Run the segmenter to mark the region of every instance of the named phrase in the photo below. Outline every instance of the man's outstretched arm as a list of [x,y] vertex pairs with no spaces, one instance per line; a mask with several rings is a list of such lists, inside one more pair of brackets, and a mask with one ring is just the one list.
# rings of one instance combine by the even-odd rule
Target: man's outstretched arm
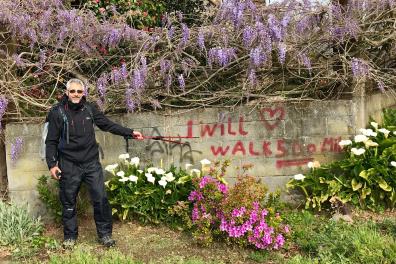
[[95,123],[101,130],[109,132],[113,134],[119,135],[122,136],[128,136],[132,135],[134,138],[139,139],[143,139],[143,137],[141,133],[132,129],[124,127],[110,120],[101,112],[94,106],[92,104],[92,109],[94,121]]

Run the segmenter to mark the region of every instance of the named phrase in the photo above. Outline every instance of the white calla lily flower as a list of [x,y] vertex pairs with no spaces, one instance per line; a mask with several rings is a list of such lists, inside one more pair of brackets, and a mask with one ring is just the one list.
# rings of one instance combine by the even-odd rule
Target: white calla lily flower
[[170,172],[164,175],[167,182],[171,182],[176,179],[174,178],[176,177],[174,177],[172,172]]
[[370,124],[373,128],[377,130],[378,128],[378,123],[374,122],[371,122]]
[[150,182],[154,184],[155,182],[155,178],[153,177],[147,177],[147,181]]
[[147,170],[148,173],[150,173],[154,172],[159,168],[153,167],[149,167]]
[[390,164],[391,166],[396,167],[396,161],[391,161]]
[[142,173],[145,171],[141,170],[137,170],[137,172],[141,174]]
[[119,155],[119,159],[123,159],[124,160],[129,159],[129,157],[130,157],[128,153],[123,154]]
[[119,173],[118,171],[116,175],[120,177],[124,177],[125,176],[125,172],[123,171],[119,171]]
[[391,131],[388,130],[384,128],[380,128],[382,129],[378,129],[378,131],[384,134],[384,135],[386,139]]
[[204,159],[200,161],[201,165],[210,165],[211,163],[212,162],[207,159]]
[[145,173],[145,176],[148,178],[153,177],[151,173]]
[[128,177],[131,182],[133,182],[137,183],[138,179],[138,177],[134,175],[131,175]]
[[378,143],[371,140],[367,140],[369,141],[364,142],[366,148],[372,147],[376,147],[380,145]]
[[358,143],[360,142],[364,142],[368,140],[367,136],[363,135],[357,135],[354,137],[354,141]]
[[201,171],[197,169],[192,169],[190,172],[191,175],[197,175],[195,176],[200,177]]
[[109,166],[108,164],[105,168],[105,170],[109,172],[113,172],[118,166],[118,164],[110,164]]
[[351,151],[354,155],[359,156],[365,153],[365,149],[363,148],[356,149],[358,148],[352,148]]
[[123,177],[118,180],[121,182],[125,182],[129,180],[129,178],[125,177]]
[[294,179],[297,180],[304,180],[305,176],[302,174],[296,174],[295,176],[294,174]]
[[140,161],[139,157],[133,157],[135,158],[131,158],[130,164],[133,165],[138,166],[140,162]]
[[352,143],[352,141],[348,139],[349,140],[342,140],[339,142],[339,146],[343,147],[346,146],[353,144]]
[[162,186],[164,189],[167,184],[167,182],[165,178],[166,177],[162,177],[160,181],[158,181],[158,184]]
[[312,168],[310,169],[315,168],[319,168],[321,166],[319,162],[318,161],[314,161],[312,162],[308,162],[307,164],[308,168]]
[[365,129],[361,128],[360,131],[363,135],[368,136],[373,136],[373,137],[377,136],[377,133],[375,132],[371,129]]
[[159,168],[158,167],[155,171],[155,172],[157,175],[161,175],[165,173],[165,171],[163,169]]

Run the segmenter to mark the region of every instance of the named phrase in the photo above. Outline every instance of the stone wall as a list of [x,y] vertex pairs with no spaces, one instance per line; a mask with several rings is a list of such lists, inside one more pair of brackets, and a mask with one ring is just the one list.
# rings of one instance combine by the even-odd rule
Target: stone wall
[[[139,141],[129,140],[129,153],[133,156],[138,156],[146,163],[152,162],[157,166],[163,164],[165,168],[171,164],[183,166],[187,163],[194,164],[195,168],[200,168],[199,160],[206,158],[212,161],[230,159],[232,164],[226,178],[232,183],[238,173],[237,166],[250,163],[255,166],[248,172],[262,179],[273,190],[279,187],[283,188],[290,176],[305,171],[307,162],[314,160],[324,163],[336,159],[342,155],[338,142],[355,134],[361,126],[361,119],[356,119],[356,113],[359,113],[368,120],[369,113],[378,118],[381,109],[395,104],[395,98],[380,94],[366,98],[364,105],[351,100],[324,101],[282,102],[261,104],[254,107],[247,106],[239,108],[232,112],[219,108],[214,108],[191,111],[183,114],[171,112],[155,112],[123,115],[118,117],[109,117],[114,121],[140,131],[147,136],[167,135],[199,138],[181,139],[185,144],[166,143],[162,141],[150,140]],[[48,172],[45,162],[39,157],[42,124],[8,124],[6,130],[7,168],[10,199],[16,202],[28,202],[32,212],[42,212],[42,206],[38,199],[35,187],[38,177]],[[97,130],[97,139],[104,150],[105,155],[102,164],[106,165],[117,161],[118,155],[125,152],[125,143],[124,138]],[[24,141],[23,150],[17,161],[13,162],[10,157],[10,147],[17,137],[22,137]]]

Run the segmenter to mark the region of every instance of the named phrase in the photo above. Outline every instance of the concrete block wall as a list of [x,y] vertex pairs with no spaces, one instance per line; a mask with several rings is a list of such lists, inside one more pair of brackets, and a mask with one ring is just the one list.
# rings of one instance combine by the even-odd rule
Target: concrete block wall
[[[324,163],[342,157],[342,152],[338,144],[339,140],[351,137],[361,126],[356,122],[355,113],[364,110],[368,119],[368,110],[374,114],[384,107],[389,107],[396,104],[394,97],[384,102],[381,96],[372,98],[381,102],[363,109],[351,100],[285,102],[262,104],[254,108],[246,106],[238,108],[232,112],[221,108],[214,108],[192,111],[182,114],[169,111],[129,114],[109,118],[114,121],[140,131],[147,136],[167,135],[199,138],[181,139],[186,144],[176,144],[153,140],[136,141],[129,140],[129,153],[133,156],[139,156],[143,162],[166,167],[172,164],[183,167],[187,163],[193,164],[196,168],[200,168],[199,160],[206,158],[212,161],[230,159],[232,164],[227,175],[228,182],[233,183],[239,171],[236,167],[249,163],[255,165],[248,173],[260,178],[273,190],[284,187],[291,175],[305,171],[307,162],[314,160]],[[9,124],[6,129],[7,169],[10,197],[15,202],[28,202],[32,212],[43,212],[35,187],[38,177],[48,172],[45,162],[41,160],[39,156],[41,130],[42,124]],[[124,138],[97,130],[96,136],[105,153],[101,164],[105,165],[116,162],[119,154],[125,153],[125,143]],[[24,141],[22,153],[15,163],[10,159],[10,147],[17,137],[22,137]]]
[[395,106],[395,100],[394,95],[385,93],[385,94],[381,93],[379,94],[374,94],[370,96],[367,97],[366,108],[367,116],[372,118],[378,122],[381,123],[383,119],[382,113],[384,108],[391,108]]

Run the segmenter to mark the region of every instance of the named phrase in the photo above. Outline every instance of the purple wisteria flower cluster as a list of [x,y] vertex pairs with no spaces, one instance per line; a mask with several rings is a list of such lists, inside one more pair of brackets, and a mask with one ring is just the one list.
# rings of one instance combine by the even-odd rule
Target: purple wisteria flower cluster
[[213,64],[217,64],[222,67],[224,67],[229,64],[232,60],[236,58],[236,49],[234,48],[211,48],[208,53],[208,63],[211,68]]
[[15,163],[19,157],[22,151],[23,143],[23,139],[19,137],[17,139],[16,137],[15,143],[12,143],[11,146],[11,159],[14,164],[16,164]]
[[[32,72],[17,71],[17,81],[22,84],[19,92],[23,93],[26,87],[36,85],[47,92],[55,86],[61,87],[60,76],[82,76],[90,88],[96,85],[96,91],[88,95],[110,111],[117,111],[123,106],[130,111],[135,111],[138,107],[159,108],[153,103],[156,99],[160,104],[166,100],[170,106],[188,105],[188,107],[217,105],[226,106],[234,100],[212,100],[213,90],[224,89],[226,97],[234,98],[235,92],[245,91],[245,84],[256,87],[243,92],[239,102],[245,102],[248,97],[277,95],[279,90],[288,85],[295,87],[287,96],[296,97],[317,96],[315,92],[305,92],[309,90],[334,91],[334,84],[352,81],[349,75],[356,77],[367,76],[373,83],[377,83],[379,90],[393,89],[396,82],[392,69],[394,65],[389,63],[382,54],[391,56],[389,61],[394,61],[395,37],[392,30],[396,5],[394,0],[361,1],[351,0],[344,6],[333,2],[325,5],[308,1],[287,0],[267,5],[259,5],[255,0],[223,0],[212,20],[207,18],[198,26],[189,26],[187,17],[180,13],[163,16],[163,27],[138,30],[125,23],[124,17],[100,21],[90,10],[66,7],[61,0],[25,1],[1,0],[0,5],[0,22],[18,43],[15,54],[3,54],[5,58],[0,61],[8,67],[33,67]],[[16,104],[40,107],[33,97],[15,96]],[[231,85],[226,87],[224,79]],[[48,105],[54,100],[46,100]]]
[[357,58],[353,58],[351,63],[351,67],[353,75],[355,78],[366,77],[370,70],[370,66],[364,60]]
[[7,98],[3,96],[0,96],[0,131],[2,128],[2,122],[1,122],[3,117],[5,113],[7,108],[8,102]]
[[[59,0],[48,0],[44,1],[25,1],[19,5],[12,1],[2,1],[0,12],[0,21],[8,25],[14,34],[20,38],[29,40],[31,47],[39,42],[42,45],[50,45],[55,42],[57,47],[62,46],[67,37],[76,40],[70,43],[80,50],[89,53],[95,52],[96,46],[102,46],[111,48],[115,48],[123,41],[135,41],[140,37],[145,36],[144,32],[132,28],[125,24],[120,23],[116,24],[107,22],[103,23],[96,19],[95,15],[89,12],[84,15],[76,9],[67,9]],[[56,23],[51,23],[51,21],[56,21]]]
[[276,250],[282,248],[285,242],[285,234],[290,233],[290,227],[282,225],[272,226],[268,210],[259,205],[259,201],[254,201],[250,209],[242,206],[231,210],[223,208],[229,191],[228,186],[217,179],[208,176],[197,179],[195,183],[196,188],[190,194],[188,199],[193,205],[191,219],[196,230],[194,234],[197,239],[212,239],[213,234],[207,234],[211,231],[217,233],[221,233],[233,241],[237,242],[239,241],[246,245],[251,245],[258,249]]

